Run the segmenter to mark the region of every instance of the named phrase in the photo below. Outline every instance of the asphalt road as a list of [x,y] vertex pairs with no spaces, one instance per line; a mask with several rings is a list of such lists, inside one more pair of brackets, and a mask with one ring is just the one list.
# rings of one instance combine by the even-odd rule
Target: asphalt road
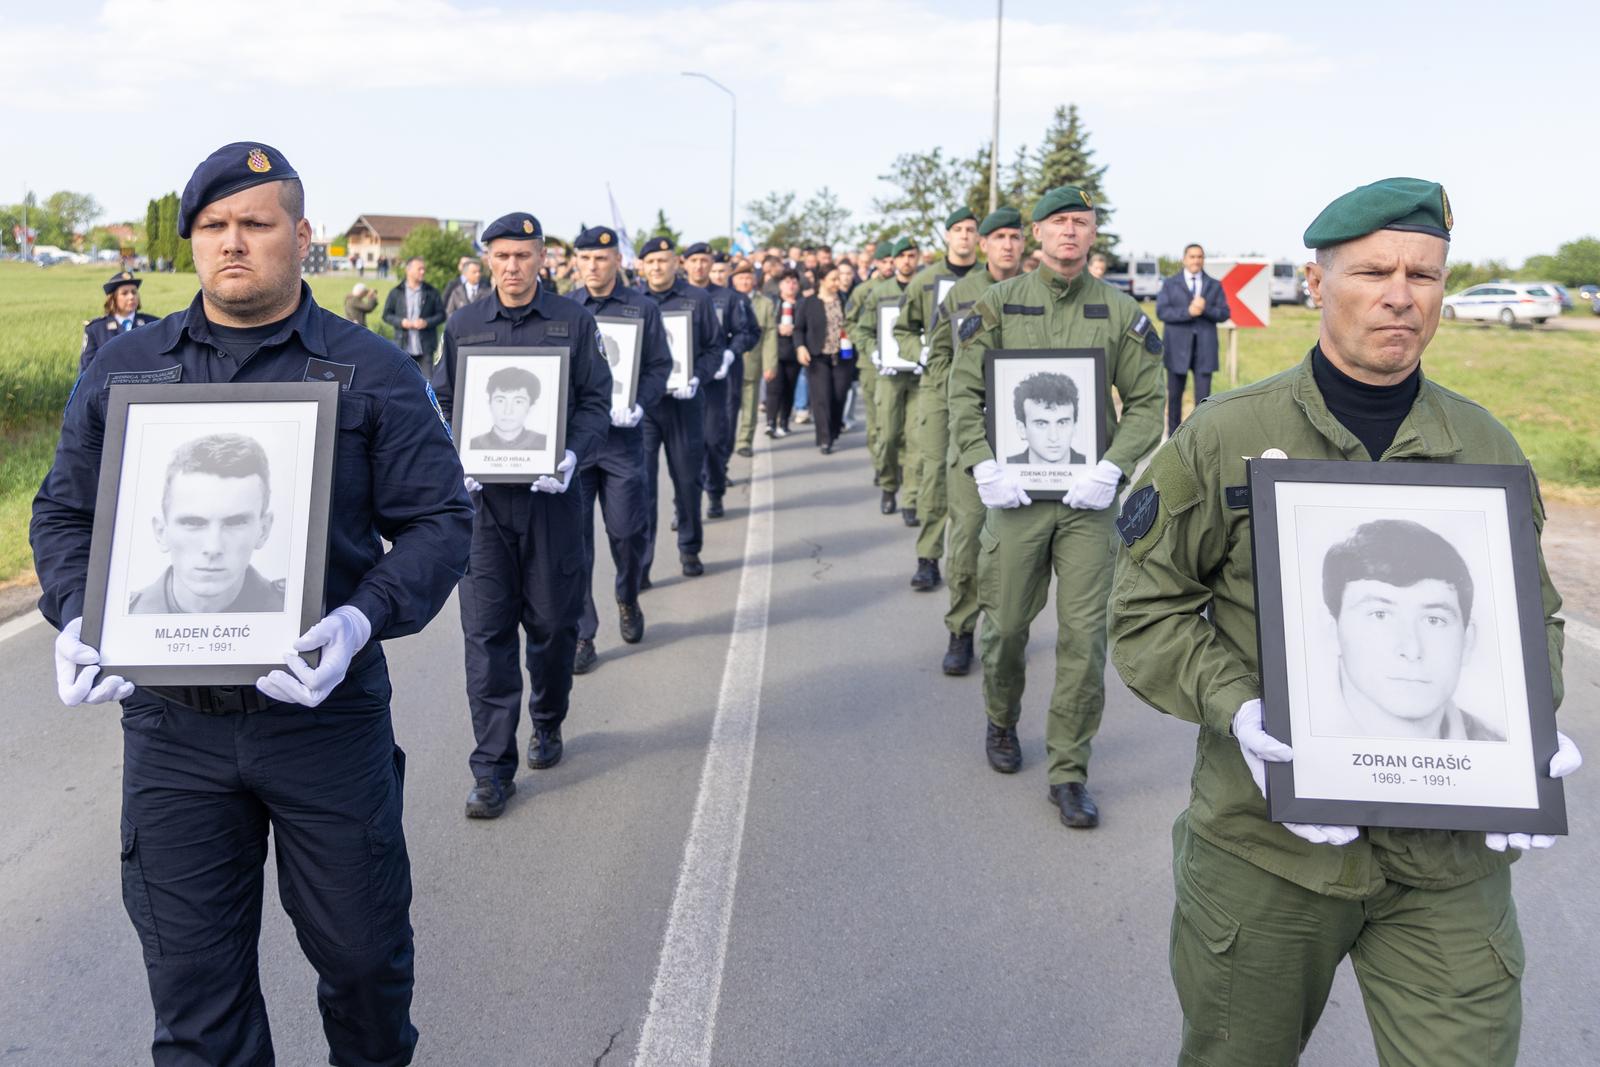
[[[1136,702],[1112,673],[1091,779],[1105,817],[1095,832],[1066,831],[1045,799],[1042,714],[1052,663],[1052,608],[1033,637],[1022,774],[1001,778],[985,765],[978,679],[941,676],[943,594],[911,593],[911,531],[878,513],[859,432],[833,457],[821,457],[802,430],[757,464],[752,569],[743,567],[751,518],[751,462],[738,459],[727,519],[707,524],[706,576],[688,581],[667,572],[643,601],[649,625],[643,645],[622,646],[603,596],[600,668],[576,682],[562,765],[519,775],[520,792],[498,822],[462,818],[471,735],[464,701],[460,627],[453,602],[423,634],[389,644],[398,738],[409,753],[406,825],[414,868],[419,1064],[570,1065],[673,1062],[666,1053],[637,1053],[650,1015],[656,1050],[701,1042],[714,1065],[1137,1065],[1174,1062],[1180,1019],[1165,960],[1172,902],[1169,826],[1186,801],[1194,729]],[[62,709],[49,670],[51,630],[39,624],[0,645],[0,1066],[147,1063],[151,1016],[138,947],[120,903],[117,842],[121,754],[116,709]],[[1592,921],[1599,772],[1592,766],[1567,784],[1573,836],[1516,866],[1517,900],[1528,951],[1522,1061],[1529,1064],[1600,1063],[1600,925]],[[280,906],[267,905],[261,966],[280,1064],[325,1063],[313,981]],[[1346,965],[1304,1062],[1319,1067],[1375,1063],[1359,993]],[[1565,727],[1600,760],[1600,637],[1569,642]],[[675,993],[686,989],[706,1006],[673,1015]],[[718,758],[703,776],[716,720]],[[609,589],[609,562],[601,561],[595,587]]]

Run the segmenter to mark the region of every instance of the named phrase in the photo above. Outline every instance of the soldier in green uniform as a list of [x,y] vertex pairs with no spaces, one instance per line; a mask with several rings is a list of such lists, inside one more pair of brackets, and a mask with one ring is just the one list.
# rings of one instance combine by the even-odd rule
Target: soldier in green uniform
[[973,637],[978,617],[977,572],[980,532],[987,512],[972,478],[959,469],[959,457],[948,429],[948,393],[953,361],[961,355],[956,349],[956,323],[971,313],[978,297],[993,284],[1019,275],[1024,242],[1019,211],[1011,207],[1002,207],[986,216],[977,228],[986,266],[968,273],[950,288],[941,303],[929,338],[928,377],[945,379],[944,404],[947,419],[943,448],[937,454],[947,472],[948,558],[946,574],[950,604],[944,619],[951,638],[941,666],[946,675],[963,676],[969,673],[973,656]]
[[977,272],[978,219],[970,209],[963,206],[946,217],[946,257],[924,268],[912,278],[894,333],[902,357],[922,363],[925,368],[917,394],[917,407],[907,434],[914,440],[913,452],[922,458],[917,509],[922,526],[915,543],[917,563],[910,585],[916,591],[931,591],[940,583],[939,560],[943,556],[947,507],[946,466],[943,460],[949,445],[947,394],[949,362],[945,361],[936,367],[930,361],[929,335],[937,320],[940,302],[958,280]]
[[[876,459],[877,484],[882,491],[881,512],[891,516],[896,510],[897,491],[905,489],[900,511],[907,526],[918,526],[919,460],[914,439],[907,433],[914,417],[923,368],[916,347],[906,354],[893,337],[877,337],[877,308],[873,312],[873,327],[877,345],[869,354],[879,376],[875,389],[879,434],[879,447]],[[912,278],[920,261],[920,251],[913,238],[901,237],[894,246],[894,275],[879,289],[876,307],[881,307],[886,300],[898,300],[903,308]],[[910,369],[892,366],[887,358],[891,353],[914,364]]]
[[[1099,230],[1090,194],[1072,185],[1047,191],[1032,210],[1033,236],[1040,245],[1037,270],[993,285],[979,297],[959,336],[962,356],[954,365],[949,395],[952,441],[960,471],[971,472],[988,513],[979,539],[979,600],[987,614],[981,645],[988,726],[985,752],[993,769],[1014,774],[1022,764],[1015,726],[1020,716],[1030,624],[1046,604],[1052,569],[1057,578],[1056,672],[1046,726],[1049,796],[1067,827],[1086,828],[1098,825],[1098,809],[1086,785],[1090,745],[1103,711],[1107,604],[1113,556],[1113,499],[1124,477],[1160,440],[1164,407],[1160,341],[1132,298],[1086,273],[1086,262]],[[1030,501],[1013,470],[1000,463],[986,435],[984,357],[994,349],[1094,348],[1104,351],[1108,395],[1099,399],[1105,413],[1106,447],[1095,467],[1074,481],[1062,503]],[[1120,416],[1109,390],[1121,401]]]
[[[1182,1063],[1251,1066],[1296,1063],[1319,1018],[1340,960],[1351,956],[1382,1064],[1510,1065],[1516,1060],[1521,1020],[1520,980],[1525,961],[1507,869],[1519,849],[1548,846],[1554,839],[1526,835],[1272,823],[1262,794],[1263,761],[1291,761],[1294,752],[1262,726],[1246,457],[1397,462],[1528,464],[1512,435],[1483,408],[1424,377],[1420,361],[1441,316],[1451,215],[1442,187],[1416,178],[1393,178],[1356,189],[1330,203],[1304,234],[1317,259],[1306,267],[1310,290],[1322,307],[1318,343],[1298,366],[1202,404],[1156,455],[1122,510],[1112,604],[1114,664],[1132,691],[1159,710],[1200,725],[1190,804],[1174,825],[1175,911],[1169,960],[1184,1016]],[[1539,569],[1555,698],[1562,696],[1562,622],[1541,553]],[[1582,763],[1575,747],[1560,733],[1550,775],[1561,778]],[[1544,514],[1534,482],[1532,523],[1542,530]]]
[[876,366],[878,345],[877,330],[878,304],[888,294],[898,301],[901,289],[894,279],[894,252],[896,241],[887,237],[876,244],[874,265],[876,272],[874,277],[861,283],[852,294],[846,309],[847,329],[857,355],[861,399],[865,412],[866,433],[869,457],[873,465],[873,480],[877,484],[878,459],[882,443],[876,403],[879,374]]
[[756,289],[754,268],[746,261],[733,268],[730,278],[731,286],[750,300],[762,338],[752,352],[741,381],[741,395],[736,439],[737,453],[744,457],[752,457],[756,422],[759,417],[758,404],[763,375],[758,368],[766,368],[770,362],[775,367],[777,356],[777,309],[771,298]]

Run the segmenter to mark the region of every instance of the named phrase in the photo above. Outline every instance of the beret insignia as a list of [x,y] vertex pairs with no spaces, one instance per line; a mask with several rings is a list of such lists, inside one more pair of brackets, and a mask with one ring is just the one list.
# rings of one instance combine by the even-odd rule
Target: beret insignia
[[1453,229],[1453,214],[1447,194],[1441,185],[1440,191],[1442,211],[1444,227],[1447,231]]
[[1091,198],[1088,192],[1080,189],[1079,194],[1085,207],[1092,207],[1094,206]]
[[269,172],[271,168],[271,163],[266,154],[261,149],[257,148],[251,150],[247,156],[246,165],[251,171],[259,174]]
[[525,219],[522,223],[522,229],[525,234],[529,234],[533,233],[534,228],[531,221]]
[[610,243],[611,238],[609,233],[601,233],[598,238],[600,245],[605,245]]

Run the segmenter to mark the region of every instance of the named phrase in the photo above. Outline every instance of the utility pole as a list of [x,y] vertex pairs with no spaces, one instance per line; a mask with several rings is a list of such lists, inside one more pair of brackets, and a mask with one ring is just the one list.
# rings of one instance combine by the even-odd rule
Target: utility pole
[[1003,0],[997,0],[996,44],[995,55],[995,79],[989,184],[989,213],[994,212],[998,206],[998,171],[1001,75],[1001,41],[1003,22]]
[[721,83],[704,72],[681,72],[683,76],[702,79],[708,82],[729,96],[732,109],[732,119],[730,141],[729,213],[728,232],[729,249],[731,253],[735,239],[734,227],[735,223],[735,187],[737,131],[737,101],[736,94]]

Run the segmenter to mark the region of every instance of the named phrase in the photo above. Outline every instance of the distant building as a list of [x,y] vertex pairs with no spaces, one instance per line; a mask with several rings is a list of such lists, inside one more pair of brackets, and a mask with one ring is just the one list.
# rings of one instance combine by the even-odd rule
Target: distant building
[[432,225],[448,231],[462,231],[471,240],[475,239],[481,223],[471,220],[440,219],[435,217],[362,214],[347,230],[346,257],[357,257],[366,266],[375,267],[379,259],[386,257],[392,262],[398,258],[401,245],[412,230],[424,225]]

